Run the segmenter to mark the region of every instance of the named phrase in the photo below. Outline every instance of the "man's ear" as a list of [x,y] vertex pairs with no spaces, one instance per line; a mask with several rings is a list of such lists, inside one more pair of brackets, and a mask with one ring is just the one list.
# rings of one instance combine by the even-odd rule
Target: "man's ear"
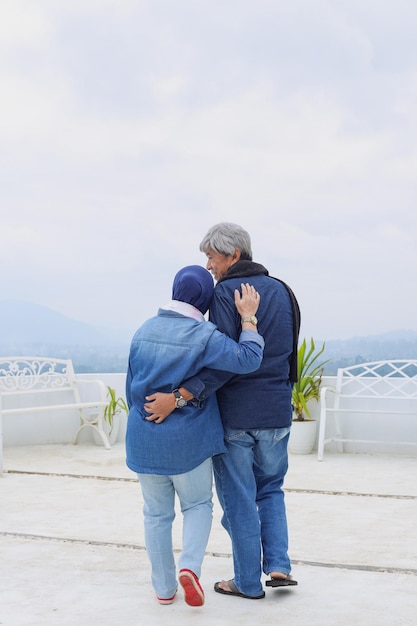
[[241,251],[239,249],[235,249],[234,252],[233,256],[232,254],[233,262],[234,263],[235,263],[240,260],[241,255]]

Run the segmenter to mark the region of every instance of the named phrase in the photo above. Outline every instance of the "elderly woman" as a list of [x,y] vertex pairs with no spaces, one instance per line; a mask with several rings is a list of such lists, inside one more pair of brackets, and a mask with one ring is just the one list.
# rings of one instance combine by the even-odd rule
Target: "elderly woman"
[[[205,367],[241,374],[246,374],[259,368],[262,360],[264,342],[251,321],[244,321],[256,314],[260,298],[255,289],[247,283],[234,293],[235,306],[242,319],[242,331],[237,342],[218,331],[215,325],[204,320],[214,292],[213,279],[207,270],[199,266],[187,266],[178,272],[173,282],[172,299],[138,329],[131,342],[126,388],[129,411],[126,439],[127,466],[138,474],[144,501],[145,542],[152,572],[152,583],[160,604],[169,604],[174,601],[177,590],[176,568],[172,543],[172,525],[175,515],[175,494],[178,495],[183,516],[183,545],[179,560],[179,581],[184,591],[186,604],[200,607],[204,602],[204,593],[199,581],[202,563],[212,523],[212,457],[225,452],[222,424],[215,394],[201,402],[186,400],[177,389],[180,382],[194,375]],[[174,393],[177,410],[165,419],[156,419],[144,410],[145,399],[157,390]]]

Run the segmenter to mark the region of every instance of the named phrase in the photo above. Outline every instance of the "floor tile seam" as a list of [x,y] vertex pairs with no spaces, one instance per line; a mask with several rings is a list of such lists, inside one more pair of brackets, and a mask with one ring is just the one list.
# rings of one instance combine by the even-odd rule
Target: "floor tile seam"
[[294,493],[318,495],[338,496],[361,497],[391,499],[398,499],[417,500],[417,495],[403,494],[388,494],[364,492],[343,491],[331,490],[325,490],[290,488],[284,488],[285,493]]
[[[417,495],[395,494],[384,494],[378,493],[360,492],[317,489],[297,488],[288,488],[284,487],[285,493],[338,496],[363,497],[389,499],[400,499],[417,500]],[[112,482],[130,482],[137,483],[137,477],[121,477],[84,474],[63,473],[53,472],[27,471],[25,470],[5,470],[4,474],[25,475],[32,476],[82,479],[107,481]]]
[[127,477],[107,476],[92,474],[78,474],[70,473],[48,472],[35,471],[19,470],[5,470],[3,474],[26,475],[31,476],[50,477],[82,479],[97,480],[115,482],[132,482],[137,483],[138,479],[135,477]]
[[[146,547],[142,545],[122,542],[112,542],[96,540],[70,538],[44,535],[40,535],[29,533],[21,533],[4,531],[0,531],[0,537],[22,539],[33,541],[44,541],[100,547],[117,548],[127,550],[133,550],[146,552]],[[307,566],[321,568],[380,573],[393,574],[401,574],[417,576],[417,569],[400,567],[394,567],[367,565],[343,563],[333,563],[316,561],[312,561],[301,559],[291,559],[292,565]],[[232,554],[228,552],[207,551],[204,557],[223,558],[232,558]],[[174,548],[174,553],[180,553],[182,549]]]

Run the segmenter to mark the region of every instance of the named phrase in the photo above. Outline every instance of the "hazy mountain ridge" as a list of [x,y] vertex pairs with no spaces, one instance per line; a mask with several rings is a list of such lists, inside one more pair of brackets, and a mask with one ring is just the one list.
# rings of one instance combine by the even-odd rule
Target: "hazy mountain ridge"
[[70,344],[74,345],[99,346],[109,343],[118,344],[122,339],[122,332],[113,330],[101,328],[75,320],[46,307],[27,302],[11,300],[0,301],[0,343],[19,344],[47,343],[53,345]]
[[[72,359],[76,372],[126,372],[130,339],[122,331],[99,328],[70,318],[46,307],[27,302],[7,300],[0,302],[0,355],[28,355],[51,356]],[[397,330],[381,334],[337,340],[325,340],[325,351],[322,358],[332,360],[325,366],[325,373],[329,375],[336,374],[338,367],[344,367],[362,362],[389,359],[417,359],[417,331]],[[316,347],[322,346],[323,340],[315,339]]]
[[129,342],[122,331],[100,328],[75,320],[46,307],[27,302],[9,300],[0,302],[0,354],[6,356],[54,356],[58,358],[72,359],[76,372],[121,372],[126,371],[127,365]]
[[[325,351],[323,354],[324,359],[332,359],[325,367],[325,373],[330,375],[336,373],[339,367],[345,367],[357,363],[393,359],[417,359],[417,331],[408,330],[396,330],[376,335],[372,335],[339,340],[331,340],[325,341]],[[316,341],[316,346],[321,346],[322,341]]]

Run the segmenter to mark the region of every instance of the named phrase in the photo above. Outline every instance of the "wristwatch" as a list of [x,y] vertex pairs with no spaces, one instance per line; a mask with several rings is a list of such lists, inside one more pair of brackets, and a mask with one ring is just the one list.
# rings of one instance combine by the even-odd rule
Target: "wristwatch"
[[176,407],[177,409],[182,408],[187,405],[187,400],[181,394],[178,389],[174,389],[172,393],[173,393],[176,399],[175,401]]
[[255,315],[253,315],[249,317],[245,317],[241,319],[242,323],[247,322],[248,322],[254,325],[255,326],[257,326],[258,321]]

